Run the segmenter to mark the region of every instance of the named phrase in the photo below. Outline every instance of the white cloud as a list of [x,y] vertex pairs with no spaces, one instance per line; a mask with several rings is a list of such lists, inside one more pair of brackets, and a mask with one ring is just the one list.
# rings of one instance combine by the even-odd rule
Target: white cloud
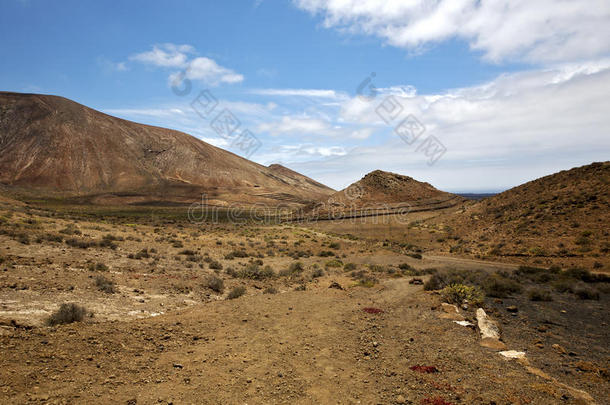
[[[444,93],[400,96],[390,91],[369,102],[356,98],[345,102],[340,113],[344,121],[354,125],[358,122],[362,127],[385,126],[387,135],[385,143],[352,149],[345,155],[322,162],[302,163],[294,168],[325,182],[336,188],[356,180],[369,170],[380,169],[401,172],[449,190],[496,190],[511,187],[538,176],[598,160],[607,160],[610,155],[610,100],[607,96],[610,90],[610,59],[587,63],[565,65],[561,67],[502,75],[492,81],[476,86],[451,90]],[[426,131],[420,140],[409,146],[391,131],[400,121],[400,117],[389,126],[380,119],[375,109],[391,93],[404,108],[402,115],[414,114],[426,127]],[[446,146],[447,152],[434,166],[428,167],[425,156],[416,150],[421,141],[429,135],[434,135]]]
[[314,118],[294,116],[284,116],[278,121],[265,122],[258,125],[257,130],[259,132],[267,133],[273,136],[301,136],[305,135],[321,137],[330,137],[348,139],[356,139],[361,140],[369,138],[373,134],[373,129],[365,126],[348,127],[337,125],[325,120]]
[[391,45],[417,51],[427,44],[443,41],[452,38],[459,38],[468,42],[473,50],[481,51],[486,59],[493,61],[515,60],[539,63],[575,61],[595,58],[610,53],[610,2],[603,0],[439,0],[432,1],[421,0],[294,0],[296,6],[313,14],[323,15],[325,27],[335,27],[346,32],[378,36]]
[[200,81],[211,86],[216,86],[222,83],[231,84],[239,83],[244,80],[244,76],[228,68],[221,66],[214,60],[206,57],[197,57],[190,59],[190,55],[195,54],[195,48],[189,45],[179,45],[168,43],[165,44],[155,45],[152,50],[130,56],[129,60],[138,62],[157,67],[168,68],[178,68],[182,70],[170,73],[169,80],[169,84],[179,85],[184,79]]
[[252,94],[267,96],[284,96],[299,97],[322,98],[338,99],[343,97],[342,95],[333,90],[317,89],[256,89],[251,91]]
[[189,45],[177,45],[169,43],[164,44],[155,45],[151,51],[144,52],[130,56],[129,59],[135,61],[160,67],[169,67],[180,68],[185,67],[189,55],[195,52],[194,48]]

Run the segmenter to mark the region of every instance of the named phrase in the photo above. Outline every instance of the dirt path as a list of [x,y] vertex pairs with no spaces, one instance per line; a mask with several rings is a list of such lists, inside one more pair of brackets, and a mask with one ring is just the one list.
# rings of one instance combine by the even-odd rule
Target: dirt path
[[[438,397],[452,404],[526,403],[555,404],[564,392],[529,374],[519,365],[479,346],[475,331],[438,318],[438,297],[423,292],[420,286],[409,285],[407,279],[388,280],[380,288],[340,290],[328,289],[330,279],[324,279],[306,292],[291,291],[274,295],[255,295],[196,306],[176,313],[141,320],[68,325],[52,329],[17,330],[11,335],[1,337],[0,378],[2,382],[0,402],[25,403],[36,401],[47,403],[165,403],[182,404],[285,403],[298,404],[443,403],[431,401]],[[415,365],[434,365],[439,373],[421,374],[409,369]],[[369,314],[362,310],[366,307],[380,308],[383,313]],[[561,403],[575,403],[568,396]]]

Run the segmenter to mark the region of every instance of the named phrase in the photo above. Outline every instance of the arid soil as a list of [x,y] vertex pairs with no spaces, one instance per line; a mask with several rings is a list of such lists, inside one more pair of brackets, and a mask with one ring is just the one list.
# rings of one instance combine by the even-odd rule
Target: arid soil
[[[481,304],[500,325],[505,348],[526,352],[528,364],[504,358],[496,351],[481,346],[477,326],[463,327],[447,318],[440,291],[427,291],[414,279],[429,280],[428,269],[497,272],[518,271],[518,264],[436,255],[432,251],[417,255],[417,248],[369,238],[332,234],[298,224],[215,224],[201,225],[158,218],[151,220],[112,218],[91,220],[20,205],[5,198],[0,209],[0,350],[0,403],[121,403],[130,404],[269,403],[558,404],[604,403],[610,394],[608,379],[609,339],[607,330],[608,295],[601,282],[588,287],[600,291],[598,299],[580,300],[571,292],[553,292],[553,301],[535,302],[528,300],[529,281],[522,275],[524,292],[501,298],[487,297]],[[86,306],[87,314],[82,321],[49,327],[44,322],[64,302]],[[467,305],[457,316],[476,325],[473,305]],[[245,294],[230,300],[235,287],[245,287]],[[111,282],[111,292],[98,278]],[[222,279],[222,288],[210,280]]]

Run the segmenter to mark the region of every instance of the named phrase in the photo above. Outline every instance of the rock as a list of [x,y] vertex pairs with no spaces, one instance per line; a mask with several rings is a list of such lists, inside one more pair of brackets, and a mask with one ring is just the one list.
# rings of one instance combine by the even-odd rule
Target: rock
[[518,307],[513,305],[506,307],[506,310],[509,312],[514,313],[518,312]]
[[500,331],[498,326],[496,322],[490,319],[482,308],[478,308],[476,312],[476,317],[481,335],[482,338],[490,338],[498,340],[500,339]]
[[459,312],[458,308],[454,305],[446,303],[442,303],[441,306],[441,310],[445,312],[446,313],[459,313]]
[[402,395],[399,395],[396,399],[396,403],[399,404],[406,404],[407,402],[406,398]]
[[596,373],[600,373],[600,368],[598,367],[594,364],[590,362],[584,361],[579,361],[575,363],[574,362],[574,367],[581,371],[586,372]]
[[182,369],[183,367],[183,365],[176,363],[175,364],[174,362],[173,367],[177,369]]
[[521,352],[513,350],[508,350],[510,351],[502,351],[498,353],[504,357],[511,359],[521,359],[525,358],[526,354],[525,352]]
[[422,285],[424,284],[422,279],[420,278],[414,278],[409,281],[409,284],[416,285]]
[[494,350],[504,350],[506,349],[506,345],[502,342],[500,340],[493,338],[487,337],[481,339],[480,344],[481,346]]
[[452,321],[455,323],[461,326],[465,326],[466,327],[471,326],[475,326],[470,322],[465,320],[463,321]]
[[554,351],[560,354],[567,354],[567,350],[558,344],[553,344],[552,347]]
[[343,289],[341,285],[335,281],[334,281],[330,284],[329,288],[341,290],[343,290]]

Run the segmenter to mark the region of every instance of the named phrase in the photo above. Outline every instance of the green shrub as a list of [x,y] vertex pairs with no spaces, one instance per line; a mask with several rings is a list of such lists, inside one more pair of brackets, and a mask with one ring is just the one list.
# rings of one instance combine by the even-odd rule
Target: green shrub
[[334,259],[336,260],[331,260],[326,262],[325,265],[326,268],[338,268],[343,266],[343,263],[340,261],[342,260]]
[[452,284],[442,289],[441,293],[443,297],[447,302],[455,304],[460,305],[467,302],[475,305],[479,305],[483,302],[484,296],[482,292],[479,288],[471,286],[460,284]]
[[65,303],[61,304],[60,308],[49,317],[46,320],[46,324],[50,326],[61,324],[67,324],[75,322],[79,322],[83,320],[87,313],[86,308],[74,303]]

